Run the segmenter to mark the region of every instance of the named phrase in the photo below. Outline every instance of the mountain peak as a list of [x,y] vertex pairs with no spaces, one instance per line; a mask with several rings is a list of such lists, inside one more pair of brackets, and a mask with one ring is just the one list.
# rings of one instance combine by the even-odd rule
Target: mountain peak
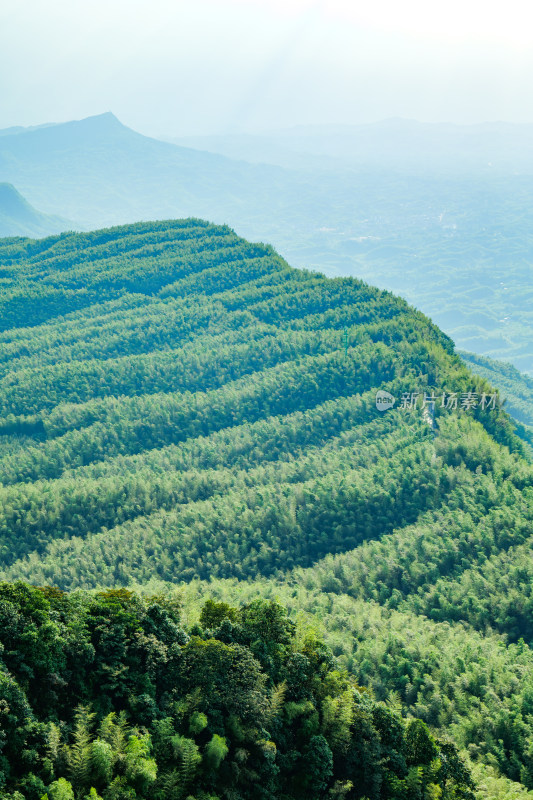
[[0,136],[17,136],[36,133],[41,134],[46,131],[69,128],[73,126],[80,126],[92,130],[99,130],[106,131],[124,129],[126,128],[112,112],[108,111],[97,115],[93,115],[79,120],[71,120],[64,122],[51,122],[39,125],[25,126],[14,126],[0,130]]
[[115,115],[111,111],[107,111],[100,114],[87,117],[77,121],[78,124],[103,126],[107,128],[112,127],[119,127],[123,128],[125,127]]
[[120,122],[120,120],[110,111],[61,124],[55,127],[60,128],[66,131],[76,131],[77,136],[81,131],[91,136],[97,135],[123,133],[130,130]]

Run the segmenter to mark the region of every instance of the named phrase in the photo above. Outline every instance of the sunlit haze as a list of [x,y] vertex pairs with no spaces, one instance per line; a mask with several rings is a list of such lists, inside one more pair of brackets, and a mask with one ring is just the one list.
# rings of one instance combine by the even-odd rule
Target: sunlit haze
[[311,123],[362,123],[397,116],[422,120],[467,123],[498,120],[533,122],[533,79],[532,15],[529,4],[518,0],[506,2],[403,0],[377,0],[371,3],[298,0],[241,0],[181,2],[170,0],[93,0],[89,3],[78,0],[3,0],[0,10],[0,128],[80,118],[111,110],[126,124],[148,134],[177,135],[261,130]]

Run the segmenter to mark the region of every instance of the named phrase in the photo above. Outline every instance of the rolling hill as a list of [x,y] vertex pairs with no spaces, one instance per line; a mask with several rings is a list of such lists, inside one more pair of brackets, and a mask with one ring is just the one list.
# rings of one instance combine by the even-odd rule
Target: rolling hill
[[[330,275],[350,275],[399,294],[432,318],[463,349],[512,363],[525,374],[533,371],[531,271],[532,242],[529,220],[532,212],[530,135],[528,126],[427,126],[398,120],[354,130],[298,130],[269,139],[240,139],[227,151],[232,157],[160,141],[135,133],[109,113],[79,121],[27,129],[10,129],[0,136],[0,180],[14,184],[37,209],[73,220],[71,227],[83,228],[192,215],[229,225],[248,238],[270,242],[296,267],[309,268]],[[279,159],[279,147],[287,157]]]
[[[194,636],[210,630],[200,612],[206,597],[234,604],[277,597],[303,625],[320,628],[341,665],[378,699],[424,721],[436,736],[449,735],[474,764],[490,798],[493,786],[533,788],[531,757],[533,677],[532,576],[533,467],[489,381],[468,371],[446,334],[400,298],[350,277],[335,278],[291,268],[270,245],[246,242],[230,228],[193,218],[136,224],[39,240],[0,241],[0,578],[72,591],[135,589],[170,601],[178,590]],[[380,389],[394,396],[393,406],[380,411],[375,400]]]

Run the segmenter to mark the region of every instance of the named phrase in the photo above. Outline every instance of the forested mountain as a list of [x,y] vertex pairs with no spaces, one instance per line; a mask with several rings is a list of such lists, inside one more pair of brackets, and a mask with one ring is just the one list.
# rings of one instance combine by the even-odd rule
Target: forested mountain
[[54,216],[41,213],[31,206],[11,184],[0,183],[0,237],[17,236],[44,236],[62,231],[69,227],[74,227],[65,220]]
[[143,599],[125,590],[100,592],[94,595],[66,595],[55,589],[0,585],[1,638],[9,647],[3,659],[8,670],[0,672],[0,691],[6,715],[0,770],[4,798],[50,798],[54,800],[113,798],[172,800],[186,797],[210,800],[220,797],[268,800],[331,797],[432,797],[472,798],[473,783],[452,742],[435,738],[421,720],[405,721],[393,710],[375,700],[346,673],[336,669],[331,653],[311,632],[298,641],[296,627],[278,603],[256,600],[238,607],[206,601],[197,624],[188,630],[182,623],[179,604],[157,596]]
[[126,127],[110,112],[78,121],[12,131],[0,137],[0,180],[10,181],[37,207],[51,213],[66,216],[83,227],[145,219],[163,218],[193,213],[220,221],[228,219],[249,222],[264,204],[263,197],[265,192],[273,199],[277,193],[287,191],[288,178],[283,169],[267,166],[254,166],[215,155],[177,146],[144,136]]
[[[448,337],[402,299],[352,278],[334,278],[291,268],[270,246],[245,242],[229,228],[191,218],[0,243],[0,477],[1,651],[13,727],[22,732],[0,766],[7,773],[14,746],[32,752],[8,777],[8,789],[36,799],[51,785],[49,800],[70,797],[67,780],[81,799],[92,789],[106,800],[125,797],[228,798],[468,798],[470,781],[448,740],[469,756],[489,798],[513,781],[533,789],[532,531],[533,465],[489,381],[468,371]],[[227,702],[253,681],[263,688],[235,723],[227,721],[213,673],[230,660],[237,680],[227,687]],[[309,625],[317,626],[340,663],[338,673],[322,645],[309,645]],[[278,599],[300,623],[296,634],[278,606],[253,605],[257,597]],[[91,784],[86,770],[102,754],[100,782]],[[377,407],[379,390],[393,395],[392,408]],[[186,762],[196,775],[193,793],[184,774]],[[183,597],[183,622],[176,611],[176,592]],[[57,589],[32,591],[16,580]],[[232,606],[204,605],[210,596]],[[424,723],[401,722],[399,711]],[[117,591],[132,586],[145,598]],[[260,717],[275,705],[280,717]],[[160,781],[174,780],[173,795]],[[309,788],[312,773],[324,781]],[[40,697],[36,685],[51,687]]]
[[[271,242],[294,266],[314,269],[330,275],[351,275],[397,293],[429,315],[462,349],[510,361],[523,372],[533,373],[531,261],[533,249],[530,220],[533,209],[531,136],[529,126],[426,126],[401,120],[354,130],[302,129],[267,140],[239,141],[231,152],[234,158],[152,139],[132,131],[109,113],[74,122],[5,132],[0,138],[0,180],[14,184],[37,209],[74,220],[67,228],[84,228],[142,220],[194,215],[230,225],[247,238]],[[277,147],[289,152],[288,160],[279,162]],[[254,150],[258,164],[242,160]]]

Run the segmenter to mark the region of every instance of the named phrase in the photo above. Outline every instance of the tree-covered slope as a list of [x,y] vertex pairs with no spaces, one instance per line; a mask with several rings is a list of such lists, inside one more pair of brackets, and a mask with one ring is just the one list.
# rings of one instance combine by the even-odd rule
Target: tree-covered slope
[[[335,653],[360,684],[422,719],[441,735],[449,735],[476,760],[532,788],[530,687],[532,682],[529,555],[532,542],[533,469],[491,384],[467,369],[447,336],[403,300],[352,278],[332,278],[291,268],[270,246],[243,241],[229,228],[191,218],[61,235],[42,240],[3,240],[0,245],[0,579],[72,590],[192,583],[191,592],[218,593],[234,602],[278,593],[293,614],[328,622],[325,633]],[[375,404],[379,389],[394,395],[394,406],[382,412]],[[453,653],[444,663],[431,654],[436,648]],[[338,787],[337,796],[372,796],[360,787],[351,795]]]
[[[531,699],[533,688],[533,652],[523,643],[506,645],[505,637],[492,633],[480,633],[468,626],[451,622],[434,622],[405,607],[400,610],[384,607],[375,601],[358,599],[332,585],[344,567],[346,574],[357,558],[357,550],[352,558],[336,557],[334,565],[321,564],[319,569],[300,570],[282,580],[264,579],[255,582],[217,581],[190,584],[179,593],[184,603],[184,613],[190,624],[198,620],[203,599],[207,595],[219,602],[252,602],[260,598],[275,599],[283,604],[302,628],[318,630],[337,658],[337,663],[347,670],[378,699],[406,715],[421,719],[440,735],[452,735],[455,742],[483,771],[489,764],[500,774],[531,787]],[[170,590],[169,598],[175,596],[176,589],[152,580],[149,592]]]
[[533,378],[518,371],[512,364],[461,351],[460,355],[472,371],[488,380],[493,386],[497,387],[503,400],[506,401],[506,409],[519,424],[516,432],[533,447]]
[[451,800],[472,799],[472,781],[452,742],[433,737],[422,720],[404,721],[395,711],[374,699],[343,670],[336,670],[332,654],[312,632],[300,634],[279,603],[257,600],[235,607],[210,601],[204,604],[198,623],[188,629],[181,620],[179,603],[160,597],[141,598],[125,590],[69,595],[54,589],[36,589],[20,584],[0,584],[0,703],[3,735],[0,744],[0,793],[4,799],[102,800],[161,800],[237,798],[244,800],[304,800],[336,797],[401,798],[430,796]]
[[[467,474],[492,470],[489,430],[519,453],[520,446],[499,408],[436,409],[440,431],[437,443],[420,406],[423,393],[489,393],[488,385],[472,377],[453,353],[453,344],[424,317],[396,298],[352,279],[332,279],[292,269],[268,246],[248,244],[228,229],[190,220],[130,226],[87,234],[69,234],[41,241],[5,242],[0,252],[3,268],[0,370],[0,453],[2,565],[6,575],[56,583],[62,587],[125,584],[131,579],[254,576],[311,564],[328,553],[345,551],[416,521],[426,510],[447,509],[456,484]],[[383,387],[399,398],[407,391],[421,394],[416,407],[377,411],[374,394]],[[519,455],[508,455],[507,471],[522,469]],[[459,419],[465,430],[455,430],[452,420]]]

